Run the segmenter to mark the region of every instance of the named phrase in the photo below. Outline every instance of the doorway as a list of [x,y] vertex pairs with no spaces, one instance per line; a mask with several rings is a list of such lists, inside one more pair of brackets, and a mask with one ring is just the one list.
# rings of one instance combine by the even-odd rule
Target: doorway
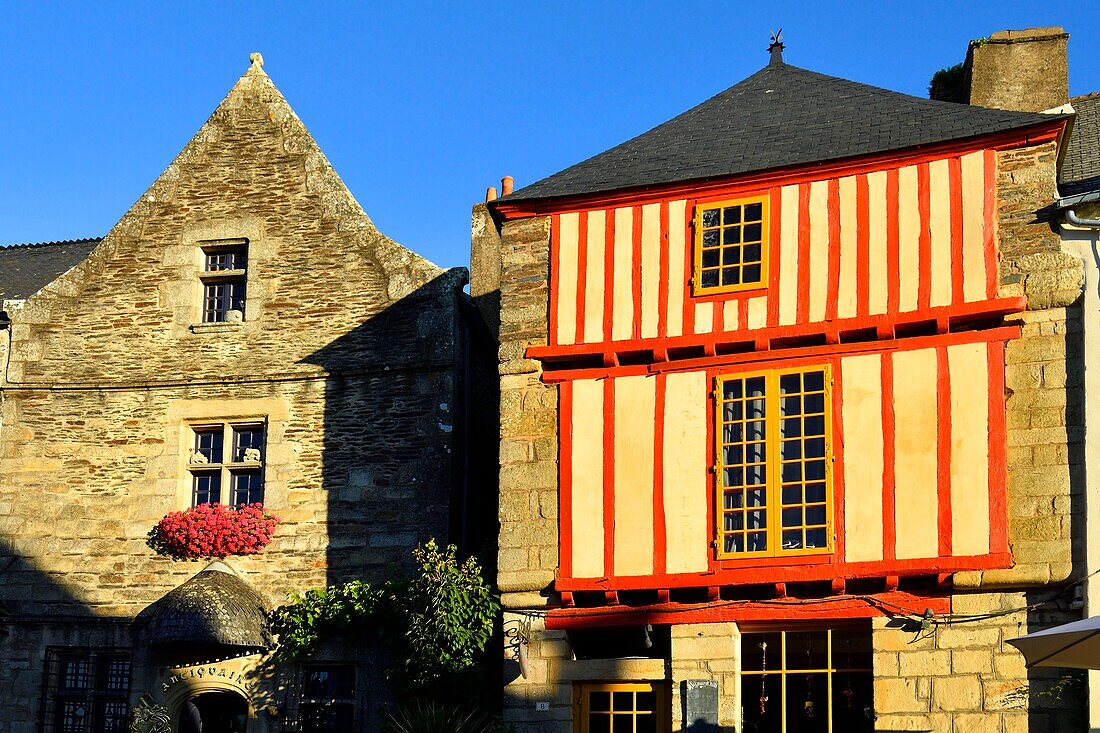
[[185,701],[180,711],[178,733],[246,733],[248,714],[248,702],[240,695],[231,691],[212,691],[198,694]]

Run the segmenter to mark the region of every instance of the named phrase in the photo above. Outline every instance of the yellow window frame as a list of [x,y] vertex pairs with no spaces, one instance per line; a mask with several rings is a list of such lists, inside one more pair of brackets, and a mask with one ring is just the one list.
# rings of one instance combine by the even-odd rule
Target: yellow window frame
[[[651,692],[655,693],[655,712],[656,723],[655,730],[659,733],[669,733],[671,726],[669,707],[669,689],[666,683],[659,682],[617,682],[613,683],[575,683],[573,687],[574,705],[574,733],[590,733],[590,692]],[[635,708],[630,711],[615,711],[611,714],[619,712],[637,714],[635,697]]]
[[[692,295],[709,295],[761,289],[767,287],[770,223],[769,197],[765,194],[749,197],[697,204],[695,208],[694,225],[694,267],[692,281]],[[721,240],[723,230],[730,228],[720,223],[717,227],[705,227],[703,221],[705,211],[737,206],[744,207],[757,203],[761,204],[760,275],[759,280],[727,285],[721,283],[721,266],[718,270],[719,278],[717,286],[704,286],[703,241],[705,232],[717,230]],[[718,249],[720,263],[727,246],[720,244]],[[745,243],[740,241],[735,247],[743,250]]]
[[[717,376],[712,394],[715,421],[713,474],[715,483],[715,538],[714,545],[717,559],[737,559],[831,554],[834,550],[835,535],[834,516],[833,465],[835,458],[833,451],[833,402],[831,366],[826,363],[787,369],[732,373]],[[782,459],[781,452],[782,444],[780,402],[780,378],[786,375],[797,374],[801,376],[813,372],[823,373],[825,462],[825,547],[782,549]],[[726,531],[724,527],[724,485],[723,386],[728,381],[745,381],[759,377],[765,378],[765,472],[767,549],[758,551],[726,552],[724,548]],[[808,503],[803,495],[801,506],[804,512]],[[803,456],[798,460],[804,465],[807,459]],[[802,530],[806,529],[804,514]]]
[[[779,677],[783,699],[796,692],[788,691],[788,680],[795,678],[800,679],[809,674],[826,674],[826,687],[823,699],[826,712],[823,718],[827,723],[827,730],[831,732],[835,729],[834,723],[836,702],[834,691],[838,675],[873,674],[873,669],[839,665],[837,659],[841,653],[834,644],[833,632],[844,628],[835,626],[811,627],[773,629],[772,633],[780,634],[780,649],[774,653],[780,663],[769,670],[742,670],[740,680],[742,701],[753,693],[746,688],[750,685],[757,689],[761,679],[770,675]],[[788,667],[790,656],[787,637],[789,633],[803,633],[809,631],[825,631],[827,667],[809,668]],[[782,732],[800,728],[796,722],[788,720],[788,699],[768,701],[779,712]],[[746,638],[766,631],[747,626],[741,639],[742,646]],[[868,627],[866,633],[869,640],[871,631]]]

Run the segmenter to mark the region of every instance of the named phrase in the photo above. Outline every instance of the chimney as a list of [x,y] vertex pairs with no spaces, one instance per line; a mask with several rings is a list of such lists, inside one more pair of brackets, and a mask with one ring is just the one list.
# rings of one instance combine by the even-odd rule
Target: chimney
[[1063,28],[1056,26],[1021,30],[1007,30],[994,33],[987,39],[979,39],[970,43],[965,64],[965,75],[968,81],[970,104],[1007,110],[1037,112],[1055,108],[1067,103],[1069,99],[1068,89],[1067,34]]

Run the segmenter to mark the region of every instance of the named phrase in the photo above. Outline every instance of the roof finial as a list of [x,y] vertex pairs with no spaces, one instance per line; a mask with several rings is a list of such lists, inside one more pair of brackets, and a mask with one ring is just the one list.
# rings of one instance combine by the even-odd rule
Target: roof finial
[[261,53],[257,52],[253,52],[249,54],[249,59],[252,65],[255,65],[262,68],[264,64],[264,61]]
[[772,34],[770,44],[768,48],[771,55],[769,65],[781,65],[784,63],[782,53],[784,46],[781,40],[782,28]]

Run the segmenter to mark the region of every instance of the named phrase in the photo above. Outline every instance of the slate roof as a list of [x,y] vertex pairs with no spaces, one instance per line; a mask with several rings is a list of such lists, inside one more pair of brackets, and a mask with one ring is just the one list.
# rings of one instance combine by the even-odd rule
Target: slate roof
[[773,63],[694,108],[629,141],[499,199],[504,202],[577,195],[742,174],[908,148],[1010,130],[1052,121],[1053,115],[1005,111],[919,98],[814,72],[780,62]]
[[101,240],[97,237],[77,240],[6,246],[0,247],[0,302],[27,298],[83,260]]
[[1100,91],[1092,94],[1072,99],[1071,103],[1077,113],[1062,165],[1059,190],[1062,196],[1070,196],[1100,189]]

